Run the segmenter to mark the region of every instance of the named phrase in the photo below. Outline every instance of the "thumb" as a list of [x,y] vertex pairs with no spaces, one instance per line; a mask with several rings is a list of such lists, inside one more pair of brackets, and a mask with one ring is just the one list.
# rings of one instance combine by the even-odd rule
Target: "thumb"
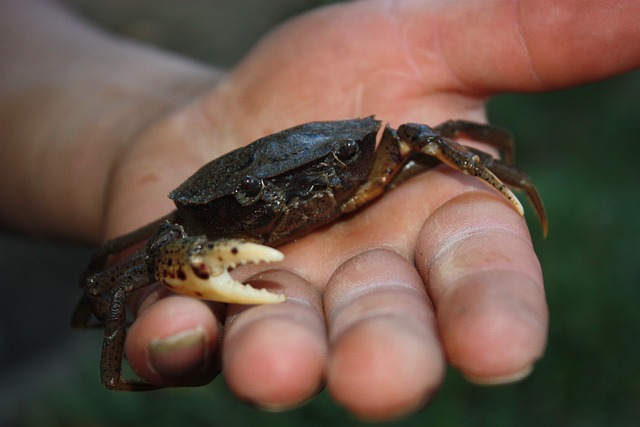
[[467,87],[479,89],[486,93],[514,91],[545,91],[573,86],[609,77],[639,67],[640,60],[640,2],[632,0],[511,1],[489,0],[476,2],[457,2],[442,14],[444,19],[439,21],[442,53],[452,71]]

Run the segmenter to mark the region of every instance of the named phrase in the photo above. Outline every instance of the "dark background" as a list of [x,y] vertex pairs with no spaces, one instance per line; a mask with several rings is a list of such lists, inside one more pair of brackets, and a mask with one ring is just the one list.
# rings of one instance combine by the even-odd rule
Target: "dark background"
[[[530,377],[518,384],[488,388],[469,384],[452,370],[432,405],[417,415],[388,425],[525,425],[572,426],[637,425],[640,414],[640,318],[637,307],[640,302],[640,213],[638,163],[640,159],[640,71],[603,82],[555,93],[536,95],[504,95],[489,102],[490,121],[510,129],[518,136],[518,163],[533,176],[547,206],[550,219],[550,236],[542,241],[535,219],[530,221],[534,241],[544,269],[551,316],[549,348]],[[45,242],[4,232],[0,238],[0,426],[81,426],[302,425],[360,425],[323,394],[302,408],[282,414],[268,414],[237,401],[225,388],[222,377],[207,387],[136,394],[108,392],[99,384],[98,365],[101,332],[69,330],[69,318],[80,292],[76,280],[90,253],[88,249],[59,242]],[[110,30],[209,62],[226,66],[234,64],[258,38],[279,21],[325,2],[293,0],[264,1],[108,1],[75,0],[68,2],[89,18]]]

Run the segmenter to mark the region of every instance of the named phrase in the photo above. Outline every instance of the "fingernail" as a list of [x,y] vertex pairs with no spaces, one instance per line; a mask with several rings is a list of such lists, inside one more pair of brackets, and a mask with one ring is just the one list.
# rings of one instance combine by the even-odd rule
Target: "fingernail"
[[524,369],[515,373],[501,376],[483,377],[471,375],[464,373],[461,374],[469,381],[475,384],[488,386],[497,385],[503,385],[517,382],[527,377],[533,370],[533,364]]
[[203,328],[198,327],[161,339],[154,339],[149,343],[148,350],[149,361],[150,368],[162,376],[167,378],[180,377],[193,373],[202,369],[207,360],[207,341],[205,332]]
[[306,400],[301,402],[289,403],[282,404],[278,403],[268,403],[252,404],[257,408],[263,411],[267,412],[276,413],[280,413],[292,410],[304,405],[308,402]]

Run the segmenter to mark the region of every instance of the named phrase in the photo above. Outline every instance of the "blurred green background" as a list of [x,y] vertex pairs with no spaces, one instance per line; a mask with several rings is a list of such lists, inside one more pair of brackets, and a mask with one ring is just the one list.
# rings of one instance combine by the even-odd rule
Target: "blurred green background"
[[[550,94],[500,96],[489,103],[490,120],[511,130],[517,135],[518,164],[534,178],[547,206],[550,222],[549,238],[542,240],[534,216],[529,212],[532,235],[544,269],[551,319],[548,350],[530,377],[518,384],[488,388],[469,384],[453,369],[430,407],[405,420],[384,424],[392,426],[437,425],[502,426],[526,425],[569,426],[636,426],[640,421],[640,318],[637,307],[640,299],[640,181],[638,163],[640,159],[640,71],[599,83]],[[11,235],[2,238],[2,266],[36,253],[44,259],[42,269],[48,282],[59,282],[72,297],[52,304],[53,299],[38,299],[42,284],[23,290],[13,300],[13,318],[36,325],[17,336],[16,341],[29,341],[23,357],[17,356],[0,366],[0,425],[47,426],[185,426],[208,425],[242,426],[257,425],[363,425],[334,404],[324,393],[300,409],[281,414],[264,413],[236,400],[226,389],[222,378],[207,387],[134,394],[108,392],[100,386],[97,369],[101,336],[98,331],[50,332],[55,339],[39,339],[44,325],[64,328],[76,296],[75,275],[85,262],[86,250],[52,243],[37,243]],[[322,2],[278,1],[252,9],[253,2],[190,1],[176,10],[176,2],[114,2],[99,3],[77,0],[72,2],[85,14],[116,31],[174,49],[211,62],[232,64],[261,34],[278,21]],[[0,356],[10,353],[11,321],[0,322]],[[15,286],[27,280],[42,281],[43,274],[37,268],[16,279]],[[239,18],[244,24],[233,25],[237,34],[224,32],[224,22]],[[44,267],[47,262],[66,266],[52,272]],[[239,45],[230,50],[226,44],[235,38]],[[202,14],[199,8],[226,12]],[[207,46],[203,40],[216,40]]]

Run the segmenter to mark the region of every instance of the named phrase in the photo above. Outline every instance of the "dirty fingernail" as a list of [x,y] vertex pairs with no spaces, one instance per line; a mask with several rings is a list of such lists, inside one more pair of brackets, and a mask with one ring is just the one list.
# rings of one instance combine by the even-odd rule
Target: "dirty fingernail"
[[194,373],[194,371],[202,369],[207,360],[207,341],[205,332],[203,328],[195,328],[165,338],[152,340],[149,344],[148,351],[150,368],[164,377],[170,378],[175,377],[181,377],[188,374]]

